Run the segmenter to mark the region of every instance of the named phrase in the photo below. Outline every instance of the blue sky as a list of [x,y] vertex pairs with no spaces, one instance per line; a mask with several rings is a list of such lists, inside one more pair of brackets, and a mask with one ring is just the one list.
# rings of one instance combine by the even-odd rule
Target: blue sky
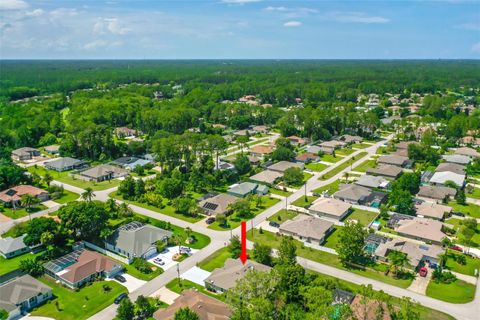
[[78,0],[0,0],[0,58],[17,59],[204,59],[271,59],[433,59],[480,58],[480,1],[453,0],[447,1],[304,1],[230,0],[161,1],[141,0],[82,1]]

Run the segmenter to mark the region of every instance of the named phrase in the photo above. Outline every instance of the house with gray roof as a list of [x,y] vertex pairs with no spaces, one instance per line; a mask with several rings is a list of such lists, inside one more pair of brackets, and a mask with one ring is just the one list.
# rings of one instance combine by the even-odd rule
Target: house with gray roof
[[342,220],[351,210],[352,205],[343,201],[338,200],[333,198],[328,198],[320,198],[316,199],[308,209],[312,215],[324,216],[330,218],[338,220]]
[[356,184],[364,187],[371,188],[375,188],[386,189],[390,186],[390,181],[380,176],[364,175],[363,175],[354,183]]
[[438,166],[435,170],[435,172],[452,172],[456,174],[465,175],[466,173],[466,167],[463,165],[453,163],[449,163],[445,162],[446,163],[440,163]]
[[249,180],[256,182],[265,183],[270,185],[275,183],[275,181],[283,176],[283,173],[277,171],[267,170],[269,169],[262,171],[250,177]]
[[222,293],[227,291],[231,288],[235,286],[237,281],[243,278],[250,270],[254,270],[262,272],[269,272],[271,269],[271,267],[261,264],[252,260],[247,260],[244,265],[239,259],[234,259],[228,258],[223,267],[213,270],[209,277],[204,280],[205,286],[208,290],[213,291],[218,293]]
[[133,170],[136,166],[140,166],[143,167],[148,164],[152,163],[152,161],[147,159],[143,159],[135,157],[121,157],[109,163],[111,164],[129,170]]
[[267,186],[254,183],[250,182],[245,182],[237,184],[236,184],[230,187],[227,192],[228,194],[239,197],[245,197],[250,194],[264,195],[268,194],[269,190]]
[[8,281],[0,285],[0,309],[4,309],[8,314],[7,320],[19,318],[23,314],[35,307],[39,306],[46,301],[52,298],[52,289],[46,285],[27,274]]
[[403,171],[400,167],[392,165],[379,165],[378,167],[374,168],[368,168],[366,172],[366,173],[370,175],[381,176],[392,179],[396,179],[397,178],[401,175]]
[[206,214],[210,216],[215,216],[219,214],[227,214],[229,209],[230,205],[239,200],[240,199],[236,196],[230,194],[222,193],[202,200],[198,203],[198,207]]
[[303,163],[299,163],[286,161],[282,161],[278,162],[269,166],[268,169],[270,170],[279,172],[284,173],[284,171],[290,168],[298,168],[302,170],[304,169],[304,165]]
[[300,214],[291,220],[288,220],[281,224],[279,230],[281,234],[292,236],[302,241],[319,245],[322,244],[325,238],[333,229],[334,223],[330,221],[307,215]]
[[14,160],[20,161],[31,160],[33,157],[40,156],[40,151],[37,149],[29,147],[23,147],[12,151],[11,155]]
[[333,194],[333,197],[340,200],[353,204],[364,204],[371,195],[372,191],[368,188],[354,184],[348,184],[340,187],[340,190]]
[[137,221],[133,221],[120,227],[110,236],[109,236],[105,242],[106,249],[124,256],[128,258],[131,263],[134,258],[140,258],[147,259],[156,253],[156,241],[167,241],[174,234],[171,232],[148,224],[144,224]]
[[471,162],[471,158],[467,156],[463,155],[457,155],[453,154],[455,155],[443,155],[442,158],[444,160],[448,163],[453,163],[463,165],[467,165]]
[[24,240],[26,236],[26,234],[16,238],[8,237],[4,238],[0,238],[0,256],[1,256],[7,259],[26,253],[30,251],[29,247],[25,245]]
[[410,158],[398,155],[387,155],[385,156],[380,156],[377,161],[378,164],[391,165],[399,166],[400,167],[404,167],[408,165],[409,159]]
[[45,168],[49,169],[50,170],[54,170],[60,172],[77,169],[83,168],[87,166],[87,165],[84,161],[76,159],[69,157],[62,157],[46,162],[45,163]]
[[416,196],[418,198],[424,200],[428,202],[434,202],[441,203],[445,200],[455,197],[457,190],[453,188],[440,186],[420,186],[419,191]]
[[128,171],[122,168],[110,165],[104,164],[86,170],[79,173],[80,177],[86,180],[99,182],[113,179],[123,177],[128,175]]
[[399,239],[390,239],[392,240],[379,244],[374,253],[376,259],[382,261],[388,261],[388,255],[393,251],[401,252],[407,255],[408,260],[408,264],[413,270],[425,263],[432,264],[437,264],[440,256],[444,251],[441,246],[435,245],[429,245],[416,243]]
[[465,184],[466,177],[465,174],[459,174],[449,171],[446,171],[442,172],[435,172],[431,178],[429,182],[430,184],[438,186],[444,186],[448,182],[446,181],[451,181],[455,183],[458,187],[462,188]]

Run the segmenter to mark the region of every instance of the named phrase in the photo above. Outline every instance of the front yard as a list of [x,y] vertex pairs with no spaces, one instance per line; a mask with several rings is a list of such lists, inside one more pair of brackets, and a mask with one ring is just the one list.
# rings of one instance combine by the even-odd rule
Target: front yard
[[474,285],[461,280],[457,280],[450,284],[436,283],[435,281],[431,280],[428,285],[426,292],[426,295],[432,298],[452,303],[460,304],[469,302],[474,299],[475,291],[475,287]]
[[339,190],[339,186],[341,182],[340,180],[336,180],[336,181],[322,187],[313,190],[314,193],[316,193],[320,194],[326,191],[331,195]]
[[53,199],[53,201],[58,202],[56,203],[62,204],[70,202],[77,200],[80,196],[79,194],[66,190],[65,191],[64,189],[63,194],[60,198],[56,199]]
[[188,280],[183,279],[179,281],[178,279],[174,279],[167,284],[166,287],[172,291],[177,293],[180,294],[185,290],[191,289],[191,288],[195,289],[200,292],[217,299],[220,300],[224,301],[225,299],[225,294],[217,294],[207,290],[205,287],[195,283]]
[[276,222],[281,223],[287,220],[290,220],[297,216],[300,213],[296,211],[282,209],[267,219],[268,221],[272,221]]
[[19,268],[20,264],[21,261],[26,259],[29,258],[33,258],[40,255],[41,253],[42,252],[34,254],[30,253],[27,253],[19,256],[8,259],[6,259],[0,256],[0,275],[2,275],[15,270]]
[[313,204],[311,203],[317,199],[317,197],[311,196],[307,196],[306,200],[305,197],[306,196],[302,196],[296,200],[290,204],[292,204],[292,205],[304,208],[305,206]]
[[479,199],[480,199],[480,188],[473,188],[471,193],[469,192],[467,192],[465,193],[466,197],[470,198]]
[[[34,316],[40,316],[49,317],[54,319],[71,320],[77,320],[86,319],[109,306],[120,293],[127,292],[126,288],[114,281],[94,281],[91,285],[87,285],[78,291],[74,291],[63,287],[51,279],[45,276],[38,279],[52,288],[55,299],[50,301],[43,305],[35,309],[30,313]],[[108,291],[104,289],[104,285],[108,286]]]
[[448,206],[452,207],[454,212],[455,211],[461,212],[471,217],[476,218],[480,218],[480,206],[475,204],[467,203],[466,205],[462,205],[458,204],[454,201],[449,201]]
[[[480,270],[480,259],[476,259],[471,257],[467,255],[464,255],[460,253],[454,253],[450,251],[447,257],[446,268],[452,271],[468,275],[475,276],[475,270]],[[465,257],[466,263],[461,265],[458,261],[458,257],[462,255]]]
[[310,162],[312,163],[307,163],[305,166],[306,169],[309,169],[316,172],[320,172],[328,168],[328,165],[322,163]]
[[231,258],[231,252],[230,252],[228,247],[223,247],[212,254],[199,263],[198,266],[200,268],[207,271],[212,272],[214,269],[223,267],[225,262],[228,258]]
[[269,188],[269,192],[273,194],[279,195],[285,197],[291,196],[292,192],[282,190],[274,188]]
[[109,189],[115,187],[116,187],[120,184],[121,180],[117,179],[115,179],[108,181],[97,182],[91,181],[87,181],[80,179],[74,178],[70,175],[66,175],[54,180],[73,186],[83,189],[90,187],[93,191],[97,191]]
[[358,172],[365,172],[370,168],[374,168],[376,164],[376,160],[375,159],[371,159],[363,162],[359,165],[358,166],[353,168],[353,171]]
[[345,217],[344,222],[354,220],[361,223],[364,226],[368,226],[375,218],[378,214],[378,213],[365,210],[355,209],[353,209],[351,213]]
[[28,213],[26,209],[27,208],[20,208],[15,210],[11,208],[1,207],[0,205],[0,213],[15,220],[21,218],[39,211],[47,209],[45,208],[47,207],[41,204],[39,204],[35,206],[30,207]]
[[335,163],[343,159],[345,157],[338,155],[340,156],[334,156],[330,154],[325,154],[319,159],[322,161],[333,163]]

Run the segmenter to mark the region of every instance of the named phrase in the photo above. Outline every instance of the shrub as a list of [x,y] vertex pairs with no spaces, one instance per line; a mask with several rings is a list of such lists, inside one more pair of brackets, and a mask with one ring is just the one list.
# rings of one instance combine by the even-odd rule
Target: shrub
[[142,273],[147,274],[151,273],[152,271],[150,264],[146,261],[140,258],[134,258],[132,265],[135,268]]

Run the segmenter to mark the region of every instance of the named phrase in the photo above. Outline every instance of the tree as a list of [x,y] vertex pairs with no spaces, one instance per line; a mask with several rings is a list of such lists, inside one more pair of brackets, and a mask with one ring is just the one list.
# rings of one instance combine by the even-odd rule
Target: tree
[[227,226],[227,221],[228,221],[225,215],[226,214],[217,214],[215,218],[216,221],[218,222],[219,226],[223,227],[227,227],[228,225]]
[[174,320],[200,320],[199,316],[193,311],[187,307],[185,307],[180,309],[175,313],[174,318]]
[[139,177],[140,175],[140,177],[145,175],[145,171],[143,166],[139,165],[136,165],[133,170],[133,172],[137,174]]
[[183,191],[183,184],[182,180],[175,178],[171,177],[173,178],[165,178],[160,182],[158,186],[160,194],[164,197],[168,199],[173,199],[181,195]]
[[53,177],[50,175],[51,174],[47,172],[44,176],[43,178],[43,182],[47,185],[47,187],[51,185],[49,184],[53,181]]
[[118,188],[118,193],[125,199],[130,199],[134,198],[136,194],[135,189],[135,185],[136,185],[135,181],[131,176],[127,176],[120,184]]
[[394,273],[397,277],[399,269],[401,271],[403,267],[407,264],[408,260],[408,256],[404,253],[394,250],[388,254],[388,259],[392,268],[393,268],[394,272]]
[[296,249],[297,249],[294,241],[293,238],[289,237],[282,237],[280,245],[278,251],[278,263],[281,264],[289,264],[291,265],[296,264]]
[[241,253],[241,243],[238,236],[234,236],[230,239],[230,243],[228,247],[229,250],[233,259],[238,259]]
[[9,314],[5,309],[1,308],[0,309],[0,320],[6,320],[9,316]]
[[56,234],[59,227],[59,223],[53,219],[44,217],[38,217],[40,218],[35,218],[30,221],[27,225],[26,230],[26,235],[24,239],[24,243],[29,246],[33,246],[42,243],[42,236],[46,238],[45,234],[51,234],[52,236]]
[[236,216],[237,216],[241,218],[247,218],[251,217],[252,213],[251,207],[250,206],[250,202],[246,199],[240,199],[228,205],[229,211],[233,212]]
[[196,208],[196,204],[195,200],[190,197],[186,196],[182,196],[184,197],[179,197],[173,200],[173,207],[175,208],[176,212],[183,214],[181,215],[191,216],[195,216],[196,214],[195,210]]
[[267,245],[263,245],[258,243],[254,243],[253,252],[252,256],[254,260],[260,263],[265,265],[272,266],[273,259],[272,256],[272,249],[271,247]]
[[82,199],[90,202],[95,196],[93,189],[91,187],[87,187],[83,193],[82,192],[81,197]]
[[234,163],[235,168],[237,171],[239,175],[243,175],[249,173],[251,169],[251,165],[249,160],[247,156],[243,154],[238,154]]
[[295,157],[295,153],[290,149],[283,146],[279,146],[281,147],[278,147],[272,152],[271,156],[272,160],[277,161],[292,161]]
[[415,209],[413,201],[413,196],[409,191],[398,188],[394,188],[390,194],[389,199],[389,205],[395,206],[395,210],[396,212],[408,215],[415,215]]
[[283,181],[284,179],[285,184],[289,185],[298,186],[302,184],[304,179],[303,172],[300,168],[292,167],[287,169],[284,172]]
[[456,195],[455,194],[455,199],[457,203],[458,204],[462,205],[466,205],[466,198],[465,191],[462,189],[458,189]]
[[367,233],[362,224],[358,223],[349,222],[347,221],[344,227],[340,231],[338,244],[336,249],[339,257],[343,264],[356,263],[363,263],[365,255],[363,248],[365,244],[365,240]]
[[132,320],[134,317],[134,305],[129,298],[124,298],[120,303],[120,304],[117,310],[117,314],[116,318],[120,320]]
[[105,208],[104,203],[86,201],[88,202],[72,202],[60,208],[58,216],[62,220],[61,225],[64,229],[73,231],[75,236],[82,239],[94,239],[100,236],[105,228],[109,228],[108,221],[110,217]]
[[19,266],[22,271],[31,275],[32,276],[36,277],[41,275],[42,273],[43,275],[43,268],[41,264],[35,259],[37,258],[26,258],[28,259],[21,260]]
[[142,318],[147,318],[152,316],[155,310],[155,309],[147,298],[142,295],[139,295],[135,303],[136,308],[136,312],[135,313]]
[[21,205],[24,207],[26,207],[27,212],[30,212],[31,207],[39,203],[40,201],[38,198],[30,194],[25,194],[21,196]]

